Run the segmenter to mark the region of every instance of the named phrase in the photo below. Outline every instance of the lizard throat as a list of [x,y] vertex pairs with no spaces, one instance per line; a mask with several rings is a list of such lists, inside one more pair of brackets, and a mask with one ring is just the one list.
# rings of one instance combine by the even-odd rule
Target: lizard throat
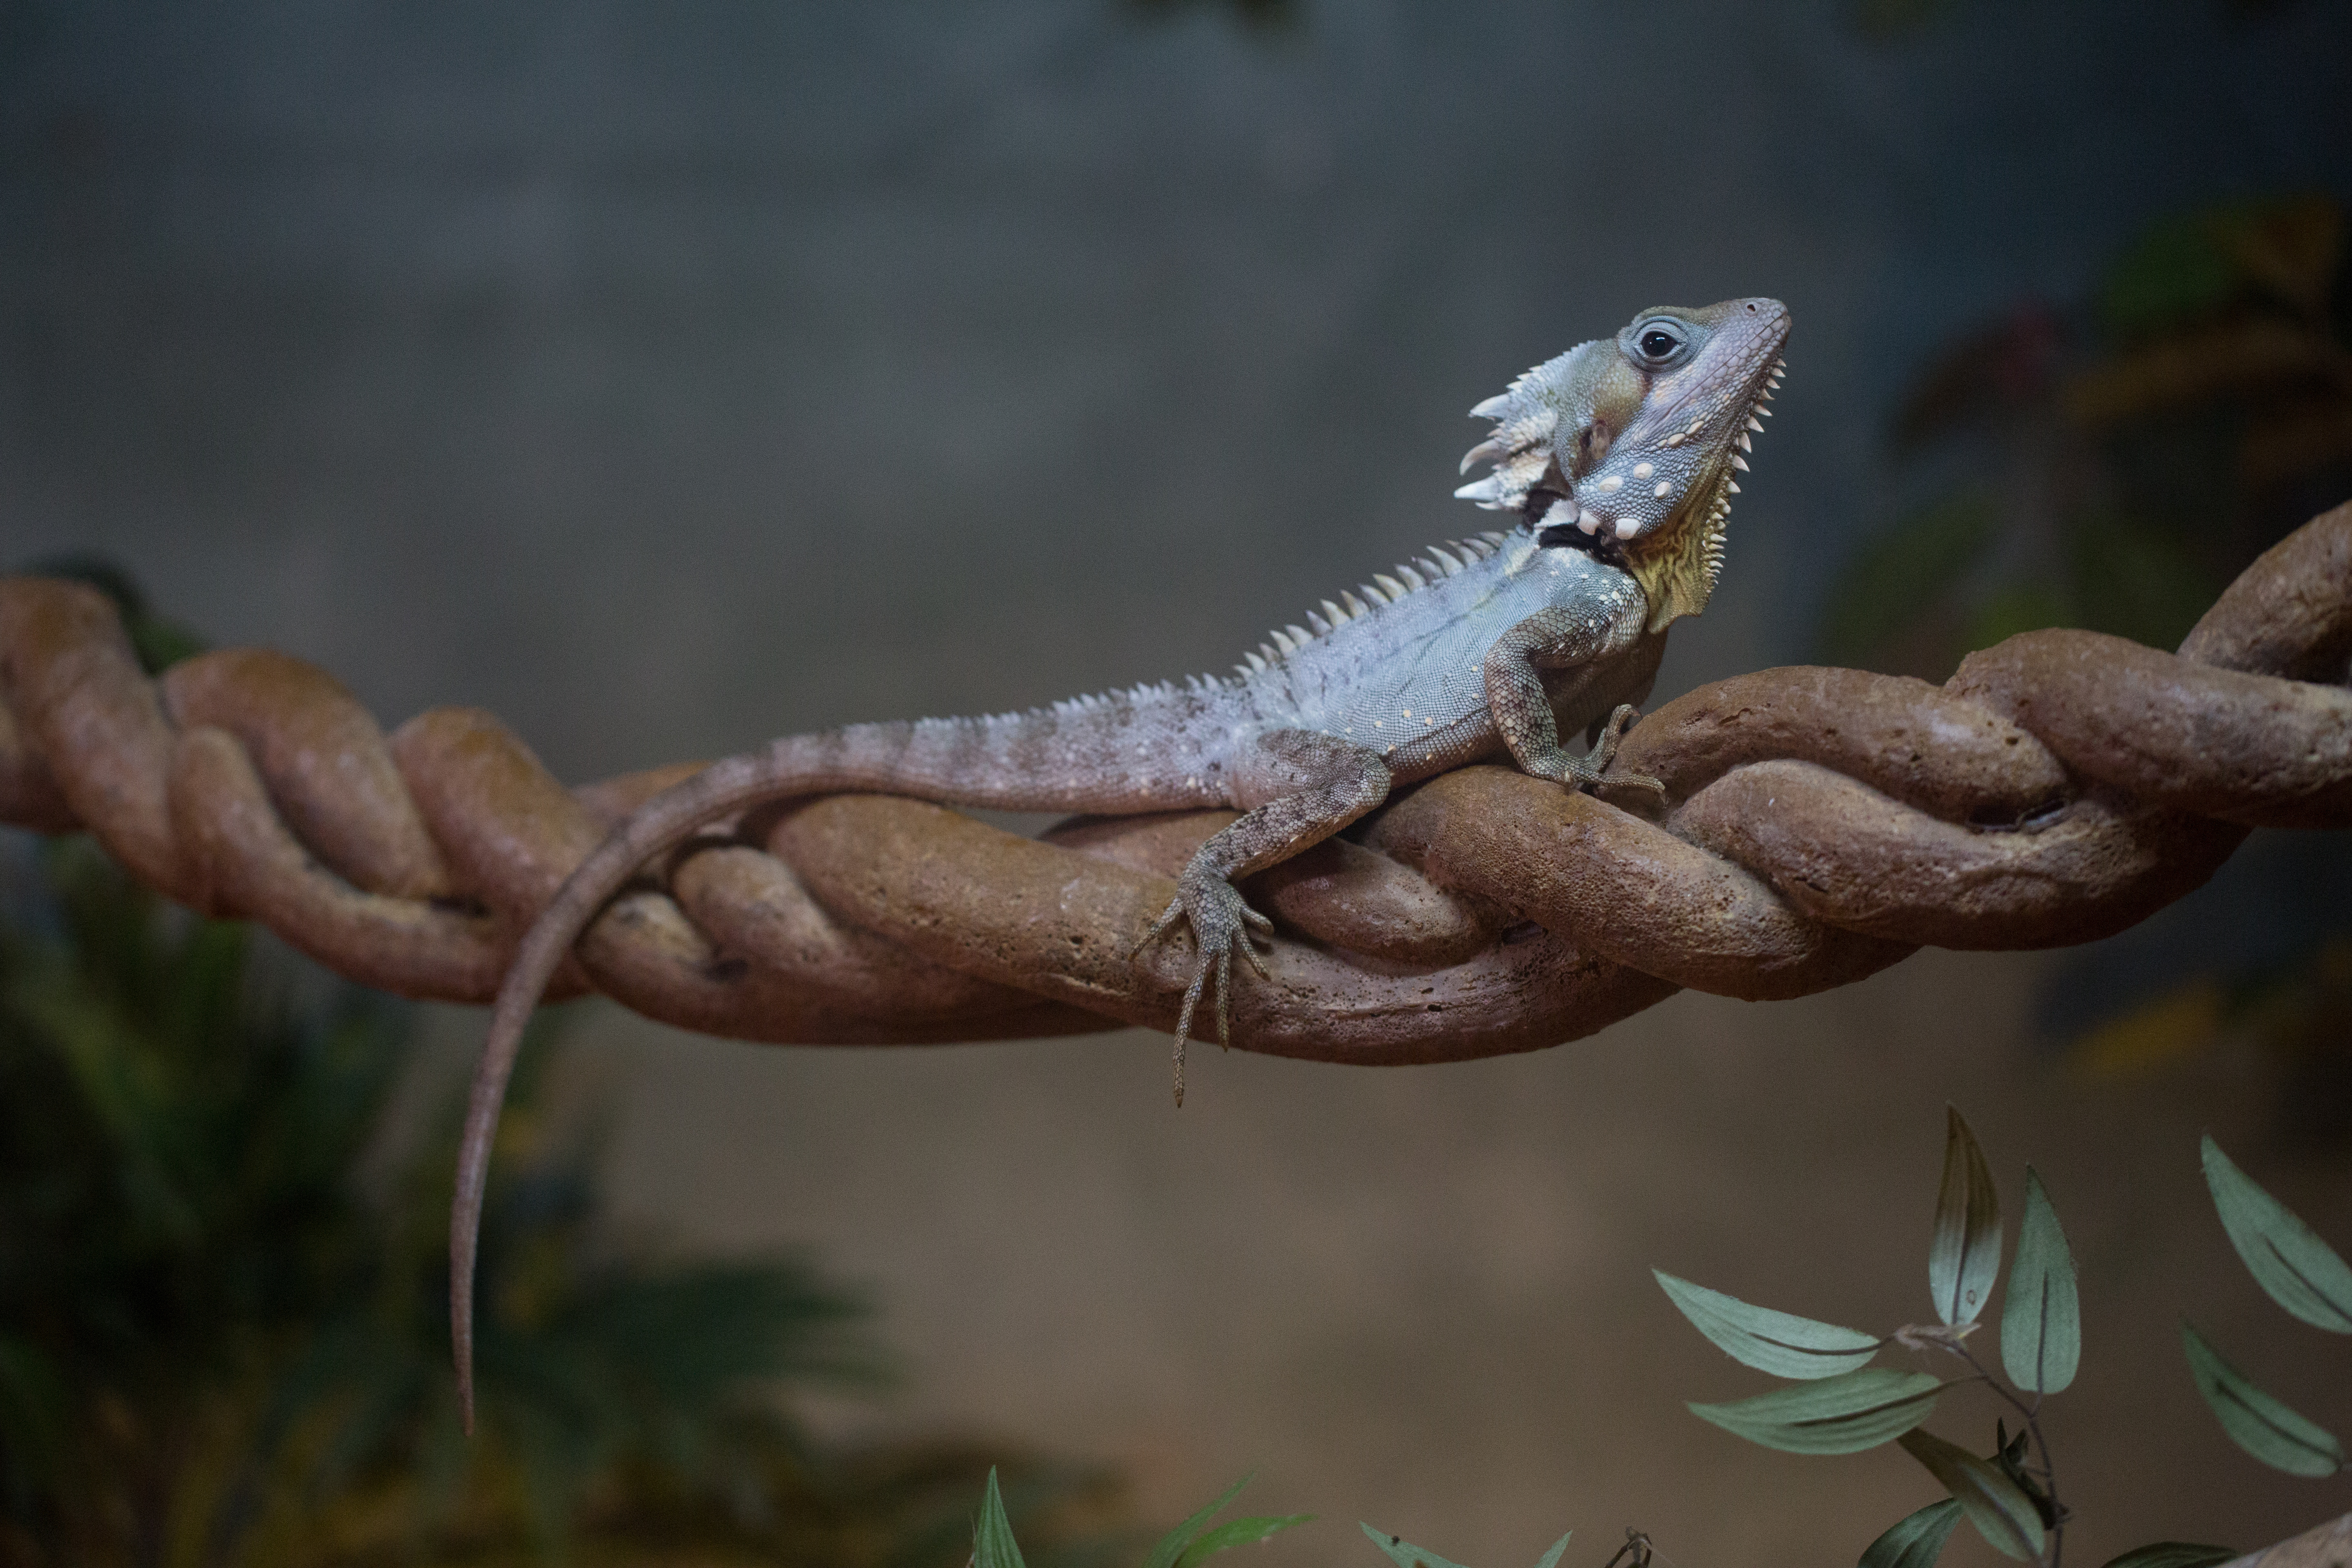
[[1626,569],[1641,586],[1650,608],[1645,630],[1658,633],[1682,616],[1696,616],[1705,609],[1721,569],[1729,505],[1727,469],[1717,479],[1702,504],[1695,504],[1683,517],[1642,542],[1643,548],[1626,551]]
[[1624,567],[1642,587],[1649,606],[1646,631],[1659,633],[1680,616],[1700,614],[1706,607],[1721,570],[1731,495],[1738,490],[1734,469],[1746,467],[1738,453],[1748,448],[1748,432],[1763,428],[1755,413],[1778,384],[1786,363],[1775,353],[1750,382],[1731,416],[1729,428],[1735,433],[1690,489],[1687,504],[1662,528],[1628,544]]

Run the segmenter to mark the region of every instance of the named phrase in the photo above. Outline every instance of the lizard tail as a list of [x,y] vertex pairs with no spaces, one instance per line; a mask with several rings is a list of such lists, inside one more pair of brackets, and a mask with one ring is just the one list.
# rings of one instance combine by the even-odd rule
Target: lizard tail
[[1161,726],[1191,715],[1194,697],[1165,687],[992,719],[881,723],[791,737],[723,760],[647,801],[573,870],[523,937],[496,999],[489,1033],[472,1086],[457,1167],[450,1237],[452,1332],[463,1422],[470,1434],[474,1414],[473,1342],[476,1256],[488,1163],[503,1100],[526,1025],[547,983],[581,934],[639,867],[711,821],[762,802],[844,790],[873,790],[1015,810],[1140,810],[1213,804],[1223,799],[1193,778],[1176,784],[1135,756],[1135,706],[1167,706],[1153,721]]
[[709,822],[752,804],[795,792],[780,788],[776,758],[768,751],[727,758],[649,799],[574,869],[524,936],[496,998],[488,1035],[472,1083],[457,1164],[450,1231],[450,1301],[452,1336],[463,1428],[472,1435],[475,1411],[473,1367],[474,1279],[487,1175],[502,1104],[527,1025],[549,980],[583,931],[641,865]]

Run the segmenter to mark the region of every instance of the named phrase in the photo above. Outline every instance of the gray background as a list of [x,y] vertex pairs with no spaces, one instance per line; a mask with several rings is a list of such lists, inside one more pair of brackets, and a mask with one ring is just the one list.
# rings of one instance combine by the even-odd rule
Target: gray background
[[[1898,389],[1949,335],[2025,297],[2070,298],[2150,217],[2226,196],[2352,187],[2352,7],[1973,4],[1891,43],[1865,38],[1839,5],[1307,5],[1296,27],[1262,32],[1205,7],[1150,19],[1097,0],[949,6],[569,4],[80,5],[0,3],[0,565],[65,550],[106,552],[215,641],[276,645],[332,669],[390,722],[439,702],[492,707],[576,780],[854,719],[1004,707],[1226,664],[1268,624],[1486,515],[1448,499],[1473,401],[1644,305],[1773,292],[1793,308],[1792,372],[1735,521],[1724,590],[1676,635],[1659,691],[1806,655],[1829,567],[1893,502],[1881,436]],[[2352,1491],[2273,1478],[2231,1451],[2193,1400],[2171,1335],[2188,1308],[2303,1407],[2342,1426],[2352,1398],[2346,1355],[2263,1307],[2200,1212],[2196,1129],[2257,1149],[2271,1065],[2233,1051],[2127,1084],[2070,1077],[2029,1026],[2044,958],[1927,954],[1850,991],[1778,1006],[1686,995],[1578,1047],[1501,1062],[1375,1073],[1206,1053],[1181,1115],[1166,1109],[1164,1041],[1151,1036],[923,1052],[767,1050],[690,1038],[599,1008],[576,1009],[572,1054],[624,1103],[613,1173],[625,1215],[684,1247],[804,1242],[881,1294],[910,1383],[891,1405],[827,1413],[852,1433],[949,1424],[1128,1466],[1149,1510],[1171,1517],[1254,1465],[1259,1504],[1332,1520],[1265,1550],[1276,1563],[1366,1562],[1360,1517],[1476,1563],[1523,1560],[1571,1523],[1599,1559],[1635,1522],[1684,1565],[1844,1560],[1932,1488],[1899,1453],[1806,1462],[1740,1446],[1679,1408],[1757,1388],[1680,1322],[1644,1276],[1652,1264],[1790,1309],[1879,1327],[1927,1312],[1918,1271],[1947,1097],[1969,1108],[2008,1183],[2036,1159],[2084,1256],[2092,1351],[2053,1426],[2084,1563],[2161,1535],[2256,1544],[2352,1504]],[[2352,1194],[2326,1170],[2269,1167],[2281,1191],[2338,1238],[2352,1233]],[[470,1047],[476,1016],[438,1016],[444,1056]]]

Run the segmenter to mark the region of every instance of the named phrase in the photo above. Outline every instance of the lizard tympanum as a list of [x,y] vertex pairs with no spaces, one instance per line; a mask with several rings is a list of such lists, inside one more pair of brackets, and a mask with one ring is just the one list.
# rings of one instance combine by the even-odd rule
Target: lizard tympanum
[[[1437,547],[1279,630],[1229,677],[1140,686],[1009,715],[864,724],[781,740],[718,763],[646,801],[573,871],[524,936],[498,997],[464,1131],[451,1234],[453,1330],[466,1422],[470,1430],[473,1258],[492,1138],[526,1020],[572,943],[640,867],[710,822],[778,798],[859,790],[1006,810],[1119,814],[1227,807],[1244,812],[1192,854],[1169,906],[1135,945],[1137,953],[1183,921],[1195,951],[1174,1034],[1175,1097],[1181,1105],[1184,1048],[1197,1005],[1213,979],[1219,1037],[1227,1039],[1234,953],[1265,973],[1252,934],[1272,930],[1234,884],[1339,832],[1405,784],[1505,751],[1525,772],[1570,787],[1660,789],[1656,780],[1607,771],[1624,727],[1652,686],[1671,622],[1704,609],[1718,571],[1733,479],[1779,374],[1790,317],[1777,300],[1645,310],[1612,339],[1589,342],[1532,369],[1471,413],[1496,425],[1461,466],[1489,460],[1493,472],[1454,493],[1512,517],[1514,527]],[[1580,753],[1560,743],[1580,731],[1591,743]]]

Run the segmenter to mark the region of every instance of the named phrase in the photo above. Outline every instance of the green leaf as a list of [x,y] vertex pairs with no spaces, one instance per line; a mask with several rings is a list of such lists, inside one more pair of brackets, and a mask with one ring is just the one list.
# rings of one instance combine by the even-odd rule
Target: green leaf
[[1932,1434],[1916,1430],[1904,1434],[1898,1442],[1946,1488],[1986,1541],[2005,1554],[2026,1561],[2038,1560],[2043,1546],[2043,1527],[2040,1514],[2031,1499],[1994,1465]]
[[1964,651],[1982,650],[2024,632],[2073,625],[2079,618],[2069,595],[2048,583],[2032,582],[2004,586],[1990,594],[1969,615],[1963,632]]
[[1836,1454],[1857,1452],[1875,1447],[1917,1426],[1931,1414],[1942,1384],[1930,1374],[1893,1369],[1865,1368],[1729,1404],[1688,1405],[1695,1415],[1760,1446],[1791,1453]]
[[2056,1393],[2070,1385],[2077,1371],[2080,1350],[2080,1314],[2075,1267],[2062,1227],[2037,1173],[2027,1167],[2024,1209],[2011,1279],[2007,1288],[2000,1329],[2000,1353],[2010,1379],[2020,1390],[2042,1394]]
[[2175,647],[2213,600],[2220,586],[2200,565],[2186,543],[2169,531],[2144,520],[2101,512],[2077,518],[2069,531],[2068,559],[2078,609],[2074,624],[2166,649]]
[[2288,1473],[2308,1477],[2328,1477],[2344,1467],[2344,1451],[2336,1438],[2248,1381],[2219,1354],[2186,1319],[2181,1325],[2185,1350],[2195,1384],[2230,1437],[2255,1458]]
[[1864,1552],[1857,1568],[1932,1568],[1962,1513],[1961,1503],[1948,1497],[1906,1516],[1875,1540]]
[[1654,1277],[1685,1317],[1709,1340],[1738,1362],[1777,1376],[1808,1381],[1858,1369],[1871,1360],[1882,1341],[1860,1331],[1752,1305],[1654,1268]]
[[2308,1323],[2338,1333],[2352,1333],[2352,1268],[2305,1223],[2243,1173],[2208,1134],[2201,1143],[2203,1170],[2218,1213],[2240,1258],[2263,1289],[2286,1311]]
[[2030,1450],[2029,1430],[2021,1429],[2011,1438],[2006,1432],[2004,1424],[1996,1420],[1997,1447],[1989,1459],[2033,1505],[2045,1530],[2054,1530],[2059,1522],[2056,1506],[2040,1480],[2028,1471],[2024,1461]]
[[2098,309],[2104,325],[2113,336],[2126,338],[2143,335],[2216,309],[2235,295],[2240,271],[2216,237],[2209,213],[2199,212],[2165,218],[2150,226],[2110,268],[2100,288]]
[[1825,658],[1836,662],[1867,664],[1904,632],[1922,611],[1946,599],[1953,584],[1991,545],[1999,534],[2000,509],[1990,494],[1973,491],[1946,500],[1904,519],[1857,552],[1830,593],[1820,637]]
[[1402,1541],[1399,1537],[1378,1530],[1368,1522],[1359,1522],[1368,1538],[1400,1568],[1464,1568],[1462,1565]]
[[1013,1536],[1003,1503],[995,1467],[991,1467],[982,1510],[974,1529],[973,1563],[976,1568],[1025,1568],[1025,1563]]
[[2159,1542],[2142,1546],[2111,1560],[2104,1568],[2209,1568],[2233,1560],[2241,1554],[2231,1548],[2173,1542]]
[[2001,1226],[1998,1195],[1980,1148],[1958,1110],[1948,1105],[1948,1140],[1927,1269],[1936,1309],[1944,1324],[1958,1326],[1975,1322],[1987,1302],[2000,1265]]
[[1572,1534],[1572,1531],[1560,1537],[1537,1563],[1536,1568],[1556,1568],[1570,1543]]
[[1252,1479],[1255,1472],[1250,1472],[1235,1481],[1216,1499],[1175,1527],[1158,1542],[1145,1561],[1144,1568],[1176,1568],[1179,1561],[1210,1519],[1232,1502]]
[[1265,1541],[1284,1531],[1309,1521],[1317,1516],[1302,1513],[1286,1516],[1248,1517],[1235,1520],[1207,1531],[1191,1543],[1178,1561],[1177,1568],[1194,1568],[1205,1559],[1235,1546]]

